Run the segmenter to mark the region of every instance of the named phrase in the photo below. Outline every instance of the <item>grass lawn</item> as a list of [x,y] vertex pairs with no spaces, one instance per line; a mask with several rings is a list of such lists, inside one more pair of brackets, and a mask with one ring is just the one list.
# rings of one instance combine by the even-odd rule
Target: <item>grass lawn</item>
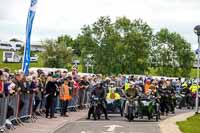
[[189,118],[185,121],[179,122],[177,122],[177,124],[182,132],[185,133],[200,133],[200,114],[193,116]]

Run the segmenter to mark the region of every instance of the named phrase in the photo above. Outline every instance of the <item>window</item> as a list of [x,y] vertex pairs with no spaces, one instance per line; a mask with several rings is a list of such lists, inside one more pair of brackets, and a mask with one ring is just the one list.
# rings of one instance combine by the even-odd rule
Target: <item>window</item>
[[11,44],[1,43],[0,46],[11,47],[12,47]]
[[12,58],[12,53],[5,53],[5,58]]
[[20,44],[16,44],[16,47],[21,48],[21,45]]

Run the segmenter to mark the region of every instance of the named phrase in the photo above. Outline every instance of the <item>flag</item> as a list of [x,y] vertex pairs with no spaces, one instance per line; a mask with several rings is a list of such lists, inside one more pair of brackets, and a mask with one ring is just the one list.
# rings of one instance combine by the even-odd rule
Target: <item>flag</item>
[[24,53],[22,67],[23,73],[26,75],[28,75],[30,62],[30,50],[31,52],[30,48],[31,38],[32,27],[35,15],[36,10],[37,0],[31,0],[31,3],[28,14],[26,26],[26,43],[24,49]]

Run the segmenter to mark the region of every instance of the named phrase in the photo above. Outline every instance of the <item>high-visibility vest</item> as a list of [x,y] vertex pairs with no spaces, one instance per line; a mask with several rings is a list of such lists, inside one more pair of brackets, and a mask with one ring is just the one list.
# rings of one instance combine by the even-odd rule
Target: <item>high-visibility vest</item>
[[193,93],[194,93],[198,90],[196,89],[199,89],[199,85],[195,84],[194,84],[190,87],[190,91]]
[[125,90],[126,92],[129,88],[130,84],[129,83],[125,83]]
[[72,97],[70,96],[69,89],[68,85],[63,84],[60,89],[60,94],[59,92],[60,100],[71,100]]
[[107,100],[111,99],[116,100],[117,100],[121,99],[120,95],[117,93],[108,93],[106,97]]
[[182,86],[185,90],[188,86],[187,83],[183,83],[185,84],[182,84]]
[[146,83],[145,86],[144,91],[146,95],[147,93],[148,92],[151,85]]

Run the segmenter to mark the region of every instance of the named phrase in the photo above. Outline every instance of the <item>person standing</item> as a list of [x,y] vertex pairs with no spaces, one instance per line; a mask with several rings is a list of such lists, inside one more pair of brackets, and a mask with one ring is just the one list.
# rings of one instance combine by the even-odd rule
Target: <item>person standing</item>
[[54,74],[52,78],[48,78],[51,79],[47,82],[46,87],[46,118],[47,118],[49,117],[49,113],[50,111],[50,118],[56,118],[54,115],[55,111],[54,109],[55,105],[53,104],[55,104],[54,100],[57,96],[57,89],[56,78]]
[[67,109],[69,102],[70,101],[72,97],[71,96],[71,91],[69,85],[68,87],[69,82],[68,84],[68,79],[66,78],[65,77],[64,82],[60,87],[60,94],[59,92],[61,107],[61,116],[67,117],[69,116],[65,113],[67,113]]
[[[76,107],[77,107],[79,101],[78,100],[79,97],[78,96],[80,88],[79,79],[75,77],[74,76],[73,85],[73,90],[72,94],[73,98],[72,101],[75,106]],[[75,109],[76,109],[77,108],[75,108]]]
[[33,112],[38,115],[40,115],[40,114],[37,109],[38,109],[38,108],[40,105],[41,99],[39,95],[38,81],[35,75],[32,79],[31,86],[30,85],[31,90],[34,95],[34,102],[35,100],[34,104],[35,103],[33,107]]
[[80,82],[79,96],[79,109],[83,109],[83,106],[85,101],[86,89],[88,88],[89,84],[86,78],[86,76],[83,76]]

